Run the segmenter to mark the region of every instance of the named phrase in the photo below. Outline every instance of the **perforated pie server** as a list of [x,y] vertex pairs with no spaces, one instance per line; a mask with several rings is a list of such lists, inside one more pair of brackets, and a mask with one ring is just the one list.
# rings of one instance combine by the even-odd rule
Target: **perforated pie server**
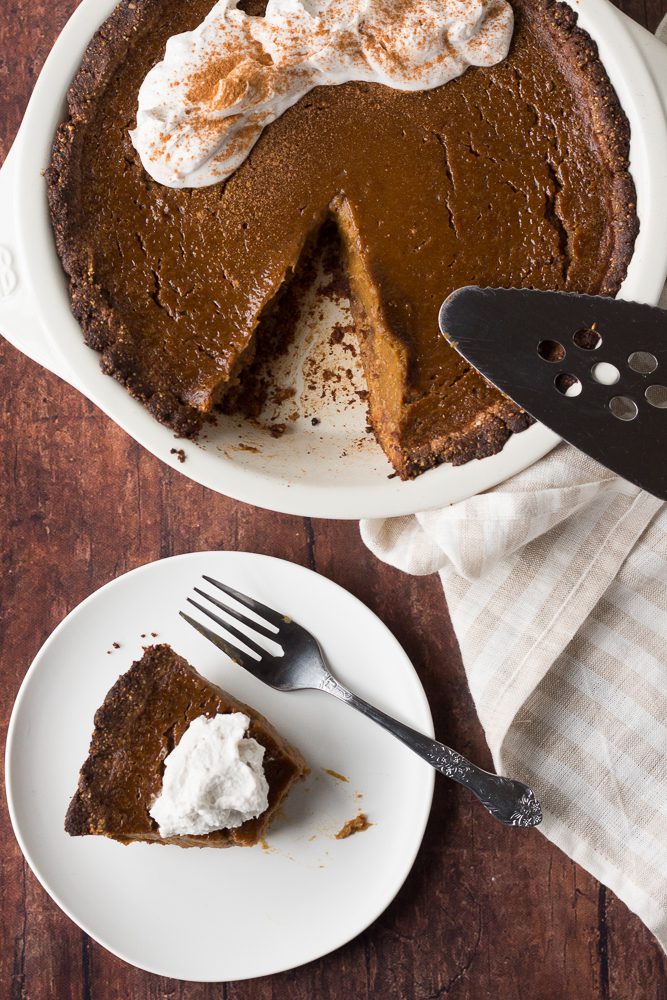
[[652,306],[597,296],[515,289],[495,289],[467,286],[452,293],[441,307],[439,320],[441,332],[470,364],[535,419],[615,473],[660,498],[667,501],[667,311]]

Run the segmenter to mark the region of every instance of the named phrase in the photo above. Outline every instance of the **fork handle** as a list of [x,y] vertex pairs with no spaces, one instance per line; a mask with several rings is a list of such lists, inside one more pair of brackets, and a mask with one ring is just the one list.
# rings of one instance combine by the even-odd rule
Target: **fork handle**
[[542,819],[541,807],[533,791],[526,785],[518,781],[483,770],[449,747],[418,732],[386,714],[348,690],[332,678],[333,684],[325,684],[324,689],[380,725],[401,741],[439,772],[470,789],[477,798],[496,819],[508,826],[529,827],[539,824]]

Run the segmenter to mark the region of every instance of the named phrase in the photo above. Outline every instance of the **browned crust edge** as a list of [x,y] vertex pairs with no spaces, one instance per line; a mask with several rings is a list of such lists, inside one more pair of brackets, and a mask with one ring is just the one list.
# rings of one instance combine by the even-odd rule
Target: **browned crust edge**
[[68,278],[71,310],[81,327],[86,344],[101,354],[100,368],[125,386],[131,396],[143,404],[158,421],[174,429],[179,436],[194,438],[205,423],[206,415],[179,399],[175,393],[144,383],[124,356],[122,345],[125,329],[101,287],[91,284],[88,275],[88,262],[72,232],[77,212],[77,176],[86,124],[91,117],[96,97],[125,58],[152,9],[159,8],[161,0],[121,0],[91,40],[66,96],[67,116],[55,133],[50,164],[45,173],[48,201],[57,251]]
[[253,821],[257,828],[251,843],[259,842],[294,784],[307,774],[307,766],[301,753],[284,739],[264,716],[203,677],[182,657],[165,643],[144,648],[144,655],[118,678],[95,713],[93,730],[88,755],[81,768],[76,790],[70,802],[65,818],[64,829],[71,836],[104,835],[123,843],[134,841],[191,846],[228,847],[247,843],[238,835],[243,827],[202,836],[162,838],[158,834],[132,837],[114,836],[113,831],[98,829],[95,820],[96,784],[96,758],[109,752],[119,720],[124,718],[135,694],[140,693],[145,673],[159,674],[167,661],[219,693],[234,710],[244,712],[264,727],[277,746],[294,766],[294,774],[279,796],[274,795],[267,809],[257,821]]
[[[86,282],[86,263],[69,237],[70,218],[76,203],[76,172],[81,149],[81,137],[95,97],[128,51],[147,13],[161,0],[122,0],[91,40],[67,95],[68,116],[55,133],[51,163],[46,172],[48,200],[58,254],[68,277],[72,312],[82,328],[86,344],[101,353],[101,369],[125,386],[130,395],[142,402],[156,419],[185,437],[196,437],[208,416],[177,398],[176,393],[144,384],[126,363],[118,346],[124,330],[100,287]],[[600,293],[615,296],[625,276],[639,228],[636,210],[636,189],[629,171],[630,126],[601,60],[596,43],[578,25],[576,12],[560,0],[538,0],[522,7],[521,15],[531,21],[547,22],[553,49],[566,76],[573,56],[584,84],[583,98],[593,118],[598,148],[610,171],[610,204],[614,244],[609,271]],[[378,427],[378,435],[401,479],[409,479],[445,461],[459,466],[500,452],[511,435],[528,427],[533,420],[512,403],[505,400],[476,420],[470,430],[453,441],[447,437],[432,440],[431,444],[409,454],[388,442]]]
[[[612,226],[614,233],[614,247],[605,283],[599,293],[603,295],[615,295],[626,275],[639,229],[639,221],[636,211],[636,188],[629,170],[630,138],[631,134],[630,125],[600,58],[598,47],[591,37],[578,26],[577,12],[559,0],[542,0],[552,25],[552,41],[563,72],[567,75],[568,64],[563,58],[564,47],[560,43],[563,38],[572,48],[583,79],[589,87],[584,100],[591,111],[600,150],[606,161],[613,181],[610,195]],[[529,17],[535,17],[534,8],[530,7]]]

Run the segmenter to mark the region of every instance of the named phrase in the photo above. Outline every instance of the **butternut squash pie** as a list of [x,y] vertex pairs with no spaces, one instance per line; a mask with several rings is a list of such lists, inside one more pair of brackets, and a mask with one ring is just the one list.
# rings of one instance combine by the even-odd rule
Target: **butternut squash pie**
[[[236,117],[226,123],[246,151],[228,150],[234,168],[217,183],[171,186],[147,172],[133,143],[139,91],[151,70],[164,59],[167,40],[200,26],[212,8],[212,0],[123,0],[91,41],[69,93],[67,117],[57,132],[47,180],[56,245],[68,278],[72,308],[88,345],[100,352],[102,367],[163,422],[182,435],[195,436],[216,408],[231,406],[262,337],[293,332],[280,302],[306,266],[319,232],[333,221],[339,232],[368,389],[369,423],[400,477],[409,478],[441,462],[463,463],[498,452],[511,433],[527,426],[528,417],[477,374],[438,336],[438,308],[449,293],[461,285],[517,286],[615,295],[624,277],[638,228],[634,186],[628,170],[629,126],[591,38],[578,27],[572,8],[554,0],[511,0],[514,23],[508,54],[493,65],[472,65],[449,82],[427,89],[392,86],[366,78],[330,83],[331,71],[312,78],[321,81],[260,128]],[[193,82],[190,93],[210,102],[248,98],[247,78],[230,98],[236,67],[222,59]],[[374,58],[400,60],[401,46],[421,37],[419,20],[391,54],[387,41],[366,32],[364,43]],[[237,22],[261,31],[262,3],[246,0]],[[418,0],[433,15],[438,3],[470,13],[481,0]],[[253,65],[264,73],[275,58],[259,45]],[[392,16],[412,0],[380,0]],[[171,157],[169,128],[165,125],[163,159]],[[495,15],[506,0],[492,0]]]

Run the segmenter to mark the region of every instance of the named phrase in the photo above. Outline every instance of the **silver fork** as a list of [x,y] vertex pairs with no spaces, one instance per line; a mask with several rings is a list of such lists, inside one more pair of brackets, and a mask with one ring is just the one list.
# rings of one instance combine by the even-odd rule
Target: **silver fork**
[[439,772],[470,789],[491,814],[505,825],[515,827],[533,827],[542,821],[541,807],[533,791],[521,782],[482,770],[455,751],[399,722],[352,693],[337,681],[326,666],[324,656],[316,638],[290,618],[208,576],[202,576],[208,583],[262,619],[261,624],[199,588],[193,588],[197,594],[254,633],[281,646],[283,655],[274,655],[256,642],[251,635],[218,616],[212,609],[191,598],[186,600],[256,655],[252,656],[183,612],[179,612],[184,619],[233,661],[276,690],[287,691],[314,689],[326,692],[358,710],[394,735]]

